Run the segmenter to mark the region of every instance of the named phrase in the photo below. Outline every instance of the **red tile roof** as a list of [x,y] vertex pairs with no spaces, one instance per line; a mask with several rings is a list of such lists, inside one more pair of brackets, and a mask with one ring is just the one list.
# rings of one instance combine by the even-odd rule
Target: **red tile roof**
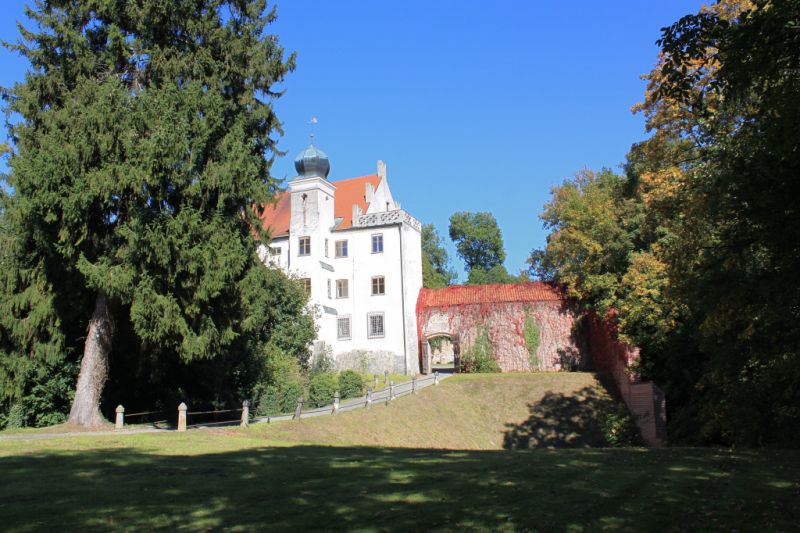
[[565,297],[558,287],[544,282],[529,282],[516,284],[502,284],[455,286],[437,289],[421,289],[418,300],[418,309],[429,307],[444,307],[460,305],[504,302],[563,301]]
[[[342,219],[336,229],[346,229],[352,227],[352,213],[354,204],[358,204],[362,213],[366,213],[369,206],[366,200],[366,184],[370,182],[375,189],[380,181],[379,175],[375,174],[338,181],[331,183],[336,187],[334,205],[334,217]],[[291,207],[290,194],[286,190],[276,196],[276,203],[265,206],[261,219],[263,228],[270,229],[272,237],[280,237],[288,235],[290,226]]]
[[366,200],[366,184],[371,183],[373,188],[377,188],[380,181],[380,177],[377,174],[353,178],[332,183],[336,188],[335,194],[334,211],[335,217],[343,219],[336,229],[346,229],[352,227],[352,218],[353,204],[359,204],[362,214],[366,213],[369,206]]
[[269,229],[273,238],[289,235],[290,221],[291,198],[289,193],[282,192],[277,194],[276,199],[276,203],[264,205],[264,210],[260,217],[262,224],[262,228]]

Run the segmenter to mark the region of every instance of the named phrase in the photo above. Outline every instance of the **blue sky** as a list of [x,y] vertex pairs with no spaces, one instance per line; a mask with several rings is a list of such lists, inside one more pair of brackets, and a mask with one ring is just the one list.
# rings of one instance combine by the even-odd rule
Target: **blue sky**
[[[308,144],[309,118],[317,116],[316,144],[330,156],[332,181],[375,172],[377,159],[386,161],[391,189],[406,210],[425,223],[433,223],[445,238],[450,214],[457,211],[489,211],[497,218],[506,244],[508,271],[518,273],[531,249],[543,246],[546,234],[538,217],[552,187],[582,168],[619,167],[632,143],[646,137],[642,117],[632,115],[628,109],[641,98],[646,84],[639,77],[650,70],[656,59],[659,29],[700,8],[700,1],[676,0],[593,2],[478,1],[332,2],[293,0],[278,3],[279,19],[273,27],[286,49],[298,52],[297,67],[284,84],[285,94],[275,105],[286,132],[279,145],[288,154],[274,163],[273,174],[280,177],[294,176],[293,157]],[[0,51],[0,85],[7,86],[23,79],[27,65],[23,59],[5,50]],[[4,0],[0,40],[16,40],[15,20],[23,20],[23,0]],[[463,266],[446,237],[453,265],[464,278]]]

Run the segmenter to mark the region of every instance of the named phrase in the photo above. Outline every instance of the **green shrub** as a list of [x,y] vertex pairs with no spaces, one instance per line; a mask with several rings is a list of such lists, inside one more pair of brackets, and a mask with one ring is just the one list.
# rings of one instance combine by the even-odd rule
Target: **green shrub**
[[363,394],[364,382],[362,376],[358,373],[352,370],[346,370],[341,373],[338,379],[339,391],[342,399],[358,397]]
[[16,429],[24,427],[28,425],[29,413],[24,402],[17,401],[11,405],[6,416],[5,425],[7,429]]
[[533,316],[526,313],[523,329],[523,334],[526,346],[529,356],[528,356],[531,369],[534,370],[538,370],[540,363],[538,359],[537,353],[540,343],[540,331]]
[[615,409],[610,409],[601,414],[601,427],[605,440],[609,446],[615,447],[640,446],[644,444],[634,420],[627,408],[623,403],[618,403]]
[[484,373],[489,373],[500,372],[500,368],[494,358],[494,349],[488,334],[488,330],[484,327],[478,329],[478,334],[474,344],[465,350],[461,357],[461,372]]
[[310,407],[322,407],[332,403],[338,385],[338,381],[335,374],[327,373],[319,373],[311,376],[309,387],[309,401]]
[[254,388],[253,397],[258,399],[254,413],[258,416],[274,415],[293,412],[298,398],[303,394],[302,375],[297,358],[288,354],[273,345],[267,346],[264,380]]

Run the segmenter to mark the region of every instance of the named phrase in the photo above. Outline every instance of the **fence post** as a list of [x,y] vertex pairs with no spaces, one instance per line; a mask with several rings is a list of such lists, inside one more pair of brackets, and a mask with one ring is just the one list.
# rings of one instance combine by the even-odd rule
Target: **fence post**
[[303,402],[304,401],[302,396],[300,396],[297,401],[296,409],[294,415],[293,414],[293,419],[300,419],[302,410]]
[[439,373],[440,372],[436,371],[434,373],[434,385],[439,385]]
[[178,432],[185,432],[187,429],[187,412],[188,408],[186,404],[182,402],[178,407]]
[[116,414],[115,425],[115,430],[122,430],[124,426],[124,415],[125,409],[120,403],[115,410]]
[[389,382],[389,395],[387,396],[386,403],[388,405],[390,401],[394,400],[394,382],[393,380]]
[[388,370],[385,370],[384,373],[384,384],[388,384],[389,383],[389,379],[388,377],[389,373]]
[[332,414],[336,414],[338,412],[340,404],[340,396],[339,391],[336,391],[334,397],[333,405]]
[[241,427],[248,427],[249,423],[249,400],[244,400],[242,404]]
[[417,381],[416,376],[412,376],[412,394],[417,394]]
[[378,375],[376,372],[374,375],[374,388],[377,389],[378,385]]
[[373,390],[370,388],[368,388],[367,391],[365,403],[365,408],[370,409],[372,405],[372,396]]

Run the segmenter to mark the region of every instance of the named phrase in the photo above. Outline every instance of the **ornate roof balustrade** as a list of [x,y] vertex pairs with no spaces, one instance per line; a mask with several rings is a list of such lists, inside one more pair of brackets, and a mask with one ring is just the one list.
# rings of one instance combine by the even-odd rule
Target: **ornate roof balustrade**
[[401,209],[360,215],[353,226],[356,227],[364,227],[379,226],[402,223],[406,223],[417,230],[421,232],[421,223],[407,212]]

